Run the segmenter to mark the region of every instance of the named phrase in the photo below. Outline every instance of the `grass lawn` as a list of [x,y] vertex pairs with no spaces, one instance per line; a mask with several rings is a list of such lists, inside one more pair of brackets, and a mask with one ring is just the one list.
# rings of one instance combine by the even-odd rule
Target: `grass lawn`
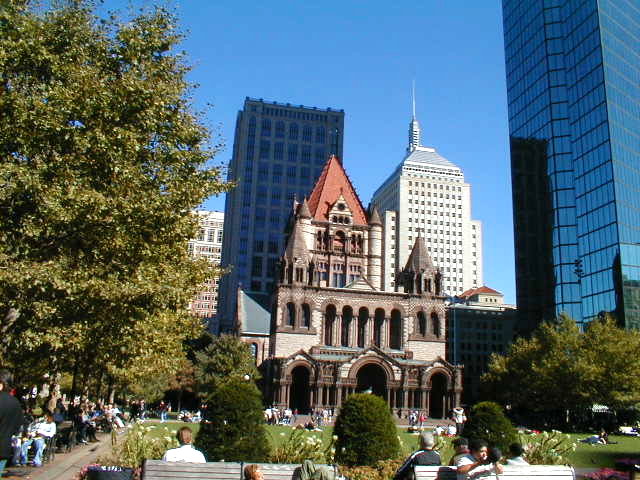
[[[616,458],[640,458],[640,437],[630,437],[610,435],[610,440],[619,443],[611,445],[591,445],[578,442],[591,434],[570,434],[571,439],[577,444],[577,450],[568,456],[574,467],[583,468],[613,467]],[[281,445],[292,428],[287,426],[266,426],[268,435],[274,448]],[[195,434],[199,429],[200,425],[180,422],[168,422],[163,424],[155,423],[145,423],[154,428],[153,433],[158,435],[165,434],[164,427],[173,432],[184,425],[189,426]],[[406,433],[406,427],[397,429],[402,443],[403,449],[405,455],[418,448],[418,435]],[[304,432],[309,436],[318,436],[326,444],[330,442],[333,431],[333,427],[325,427],[322,432]],[[449,439],[447,439],[445,448],[441,449],[442,460],[448,463],[452,453]]]

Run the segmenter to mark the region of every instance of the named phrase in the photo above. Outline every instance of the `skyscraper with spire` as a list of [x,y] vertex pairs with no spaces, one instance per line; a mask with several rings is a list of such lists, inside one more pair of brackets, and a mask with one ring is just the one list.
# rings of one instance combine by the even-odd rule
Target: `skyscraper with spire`
[[483,286],[482,223],[471,218],[471,186],[465,182],[464,175],[460,168],[439,154],[435,148],[421,145],[421,126],[417,118],[415,104],[415,88],[412,88],[412,115],[409,127],[406,155],[394,171],[373,194],[372,203],[379,211],[384,225],[383,250],[383,288],[388,291],[399,287],[398,273],[406,263],[416,239],[422,236],[435,265],[442,274],[443,291],[450,296],[458,295],[469,289]]

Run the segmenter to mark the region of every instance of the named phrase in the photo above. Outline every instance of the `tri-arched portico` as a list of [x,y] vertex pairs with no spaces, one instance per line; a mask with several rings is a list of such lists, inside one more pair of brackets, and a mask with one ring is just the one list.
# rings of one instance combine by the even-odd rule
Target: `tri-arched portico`
[[324,408],[338,409],[350,394],[361,392],[369,392],[385,399],[394,413],[404,417],[409,410],[418,410],[426,412],[431,418],[444,418],[449,410],[459,404],[461,388],[459,388],[458,369],[441,359],[429,363],[394,359],[374,347],[363,355],[355,356],[347,361],[326,361],[320,353],[317,357],[301,352],[284,361],[281,369],[282,375],[275,381],[273,399],[274,405],[296,409],[301,413]]

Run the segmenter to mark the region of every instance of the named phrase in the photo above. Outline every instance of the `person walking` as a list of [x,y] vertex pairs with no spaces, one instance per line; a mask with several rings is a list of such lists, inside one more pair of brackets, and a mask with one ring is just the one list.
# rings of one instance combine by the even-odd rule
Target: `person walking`
[[19,402],[16,398],[9,394],[11,386],[12,378],[10,372],[6,370],[0,370],[0,478],[8,459],[12,458],[12,436],[18,432],[23,422],[23,411]]

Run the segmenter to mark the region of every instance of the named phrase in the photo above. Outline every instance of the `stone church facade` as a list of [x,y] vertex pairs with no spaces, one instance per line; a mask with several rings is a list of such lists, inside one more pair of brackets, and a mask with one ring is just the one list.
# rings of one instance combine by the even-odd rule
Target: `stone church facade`
[[460,405],[462,369],[445,361],[446,319],[440,272],[434,267],[422,238],[418,236],[405,268],[397,274],[395,291],[382,291],[382,224],[377,211],[364,209],[338,157],[330,157],[309,198],[295,206],[285,252],[281,260],[277,287],[270,301],[270,326],[260,335],[245,330],[242,315],[238,315],[237,327],[242,338],[253,346],[260,336],[261,346],[269,351],[261,365],[267,396],[275,406],[297,409],[302,412],[320,408],[339,408],[349,393],[369,391],[386,399],[391,409],[400,415],[414,409],[426,411],[430,417],[443,418],[451,408]]

